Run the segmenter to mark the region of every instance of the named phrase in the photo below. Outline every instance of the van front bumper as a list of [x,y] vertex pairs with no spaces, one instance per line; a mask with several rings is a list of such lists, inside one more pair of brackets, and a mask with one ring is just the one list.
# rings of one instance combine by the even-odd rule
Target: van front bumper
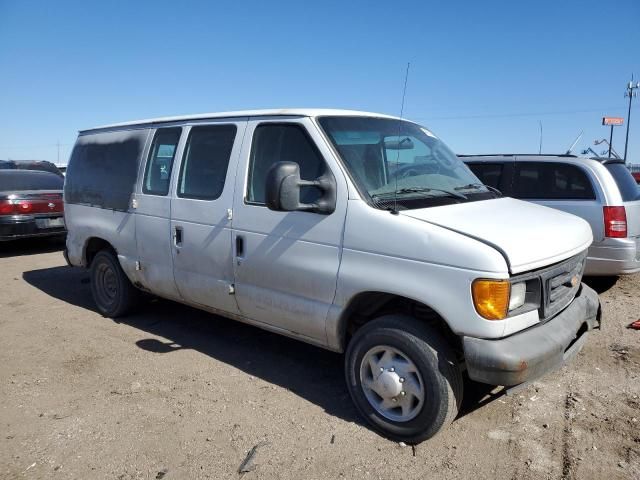
[[467,369],[470,379],[480,382],[495,385],[513,386],[535,379],[561,366],[579,352],[586,341],[589,331],[600,326],[601,309],[597,293],[583,283],[579,292],[571,304],[551,320],[505,338],[495,340],[470,337],[463,337],[463,344]]

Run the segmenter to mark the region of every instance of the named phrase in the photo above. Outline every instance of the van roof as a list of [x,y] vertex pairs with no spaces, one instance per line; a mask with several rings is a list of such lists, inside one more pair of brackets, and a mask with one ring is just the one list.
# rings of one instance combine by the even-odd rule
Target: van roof
[[352,110],[336,109],[300,108],[292,109],[276,109],[248,110],[224,112],[198,114],[164,117],[134,121],[111,124],[88,129],[80,130],[80,134],[100,130],[108,130],[125,128],[130,127],[149,126],[157,124],[213,119],[247,117],[300,116],[308,117],[325,116],[364,116],[381,118],[398,119],[397,117],[376,113]]

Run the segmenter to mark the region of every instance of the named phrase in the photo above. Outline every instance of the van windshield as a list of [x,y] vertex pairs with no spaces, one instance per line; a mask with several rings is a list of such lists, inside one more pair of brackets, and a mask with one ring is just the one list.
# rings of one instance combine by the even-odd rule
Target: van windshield
[[340,117],[319,117],[319,122],[338,152],[360,192],[365,195],[373,206],[382,209],[408,209],[494,198],[498,196],[484,186],[465,164],[441,141],[427,129],[407,121],[368,117]]

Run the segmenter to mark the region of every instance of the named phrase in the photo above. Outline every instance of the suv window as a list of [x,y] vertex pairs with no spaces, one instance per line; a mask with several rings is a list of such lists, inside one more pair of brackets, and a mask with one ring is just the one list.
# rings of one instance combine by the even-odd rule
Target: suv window
[[513,185],[514,197],[528,199],[595,199],[595,194],[591,183],[585,172],[577,166],[552,162],[516,162]]
[[180,172],[177,193],[179,197],[206,200],[213,200],[218,198],[222,193],[237,129],[235,125],[211,125],[205,126],[192,127],[188,138]]
[[640,200],[640,186],[637,184],[628,168],[622,163],[613,163],[604,165],[613,177],[622,195],[623,201],[629,201]]
[[483,184],[499,189],[500,187],[504,165],[500,163],[472,163],[474,162],[466,164],[479,179],[480,179]]
[[143,193],[157,195],[167,195],[168,193],[171,174],[175,154],[182,130],[181,128],[164,128],[158,130],[155,135],[146,168],[143,187]]
[[[249,169],[247,201],[252,203],[265,204],[265,189],[267,172],[274,163],[283,161],[296,162],[300,167],[300,175],[303,180],[314,180],[323,175],[326,170],[324,160],[313,142],[309,137],[303,127],[291,124],[262,124],[255,129]],[[301,203],[313,203],[321,194],[320,190],[315,187],[302,187],[300,195]]]

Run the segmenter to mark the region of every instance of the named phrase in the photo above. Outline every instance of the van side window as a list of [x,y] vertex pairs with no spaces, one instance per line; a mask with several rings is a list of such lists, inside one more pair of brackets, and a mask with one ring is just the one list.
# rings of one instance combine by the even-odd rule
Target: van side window
[[173,163],[177,146],[179,141],[182,129],[180,128],[163,128],[157,130],[150,152],[145,171],[143,189],[143,193],[148,194],[166,196],[168,193]]
[[526,199],[573,199],[584,200],[596,198],[592,185],[586,173],[578,167],[573,165],[551,162],[517,162],[515,166],[514,187],[514,197]]
[[[291,124],[262,124],[255,129],[249,167],[248,182],[247,202],[258,204],[265,204],[265,197],[266,175],[272,164],[283,161],[294,162],[300,166],[300,175],[303,180],[315,180],[324,174],[327,168],[319,151],[302,126]],[[314,203],[321,195],[321,191],[315,187],[302,187],[300,197],[301,203]]]
[[486,185],[499,189],[501,182],[504,165],[499,163],[486,163],[469,163],[467,165],[478,178]]
[[71,156],[65,182],[65,202],[86,205],[117,211],[129,211],[131,196],[136,183],[142,160],[142,152],[149,133],[148,128],[119,131],[80,134]]
[[208,125],[193,127],[190,131],[184,154],[179,177],[177,193],[178,197],[205,200],[213,200],[218,198],[222,193],[224,186],[231,153],[235,138],[237,129],[235,125]]

